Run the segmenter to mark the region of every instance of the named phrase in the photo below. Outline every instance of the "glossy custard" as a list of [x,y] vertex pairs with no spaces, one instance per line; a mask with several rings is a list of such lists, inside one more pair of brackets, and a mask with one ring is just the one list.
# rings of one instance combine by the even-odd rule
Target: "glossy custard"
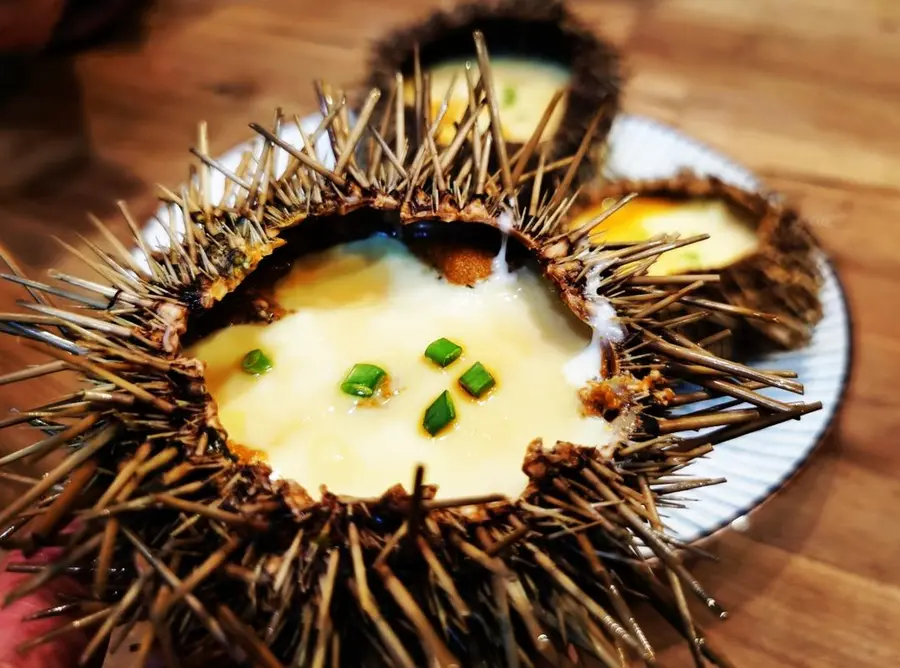
[[[511,274],[502,269],[473,287],[449,283],[397,241],[377,236],[296,260],[288,274],[275,285],[275,297],[288,314],[273,324],[232,325],[197,343],[192,352],[207,364],[208,389],[216,401],[222,423],[234,444],[261,451],[277,475],[294,479],[316,496],[321,484],[338,494],[376,497],[398,482],[409,488],[416,463],[426,465],[426,482],[439,485],[439,498],[501,493],[516,497],[528,483],[521,469],[527,445],[536,437],[544,437],[546,447],[561,439],[584,445],[603,445],[617,434],[612,425],[600,418],[583,416],[576,391],[599,373],[599,358],[590,347],[591,329],[570,315],[544,281],[526,268]],[[387,371],[389,395],[380,401],[362,400],[340,392],[340,383],[356,363],[373,363]],[[445,390],[449,390],[458,415],[452,425],[431,438],[422,427],[424,410]],[[496,378],[497,385],[478,401],[465,393],[456,381],[477,360]],[[461,357],[443,369],[423,356],[428,344],[444,336],[464,348]],[[261,349],[274,362],[270,372],[255,377],[241,371],[241,359],[249,350]]]
[[[524,143],[530,138],[555,93],[567,87],[570,77],[569,71],[560,64],[547,61],[510,57],[493,57],[491,66],[494,76],[494,86],[499,99],[501,126],[504,137],[511,142]],[[455,124],[461,120],[468,106],[469,96],[465,70],[465,61],[452,61],[438,64],[429,69],[431,80],[432,118],[436,117],[445,96],[452,82],[453,86],[447,110],[437,136],[438,142],[443,145],[450,144],[455,134]],[[559,126],[565,111],[565,98],[557,104],[542,137],[551,137]],[[405,82],[405,100],[407,105],[414,105],[414,86],[411,80]],[[488,127],[488,114],[486,109],[479,120],[481,129]]]
[[[758,246],[758,239],[751,222],[720,200],[702,199],[681,201],[659,198],[637,197],[596,227],[591,234],[592,239],[609,243],[646,240],[661,235],[679,234],[682,238],[708,233],[709,239],[665,253],[650,267],[649,274],[668,275],[725,268],[754,252]],[[569,226],[573,229],[582,226],[598,216],[615,202],[609,200],[595,207],[583,211],[569,221]]]

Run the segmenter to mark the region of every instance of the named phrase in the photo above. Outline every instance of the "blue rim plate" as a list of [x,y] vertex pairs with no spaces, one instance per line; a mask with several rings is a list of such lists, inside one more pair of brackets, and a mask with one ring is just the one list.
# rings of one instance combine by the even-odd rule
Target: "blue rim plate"
[[[825,316],[815,329],[811,342],[801,350],[766,355],[751,363],[762,368],[782,368],[796,371],[805,386],[805,401],[822,401],[823,410],[726,443],[685,469],[685,473],[699,477],[726,478],[727,483],[694,490],[685,495],[686,507],[668,510],[664,521],[681,540],[692,542],[704,538],[729,525],[740,529],[744,517],[776,492],[798,472],[824,438],[837,413],[848,383],[852,358],[851,320],[844,291],[833,266],[822,253],[818,259],[825,280],[821,294]],[[714,176],[747,190],[764,191],[763,184],[748,170],[709,147],[677,130],[649,118],[633,115],[621,115],[614,124],[610,136],[610,151],[605,169],[620,178],[637,179],[665,178],[686,168],[700,175]],[[242,154],[250,148],[259,155],[260,139],[231,149],[219,159],[227,168],[236,169]],[[157,220],[150,220],[143,233],[151,245],[168,246],[168,236]],[[335,161],[326,135],[318,140],[316,151],[326,163]],[[294,145],[302,145],[302,137],[295,127],[286,124],[280,134]],[[221,197],[225,178],[214,172],[211,185],[211,195],[214,201]],[[322,116],[315,114],[302,119],[303,130],[310,135],[318,125]],[[276,173],[286,167],[287,155],[279,149],[276,153]],[[792,395],[775,391],[770,395],[790,401]]]

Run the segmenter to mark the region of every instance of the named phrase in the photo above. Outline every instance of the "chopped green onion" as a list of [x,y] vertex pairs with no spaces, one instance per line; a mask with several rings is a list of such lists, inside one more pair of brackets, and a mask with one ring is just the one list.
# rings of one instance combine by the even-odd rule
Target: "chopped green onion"
[[439,338],[428,345],[424,353],[426,357],[441,367],[445,367],[457,359],[461,355],[462,349],[459,345],[445,338]]
[[508,107],[512,106],[515,102],[517,97],[517,93],[515,88],[509,86],[504,88],[503,93],[503,97],[502,104],[504,107]]
[[273,368],[273,362],[259,349],[254,349],[246,354],[243,359],[241,364],[243,372],[253,375],[260,375],[265,373]]
[[355,396],[366,398],[371,397],[375,392],[377,388],[384,378],[387,372],[377,366],[363,363],[354,365],[344,380],[341,385],[341,389],[344,393]]
[[477,398],[479,398],[496,384],[494,377],[490,374],[480,362],[475,362],[459,379],[459,383],[467,393]]
[[456,416],[455,408],[451,397],[449,391],[445,390],[425,411],[423,422],[423,426],[428,433],[433,436],[453,422]]
[[688,250],[683,253],[684,260],[695,265],[700,263],[701,259],[700,253],[696,250]]

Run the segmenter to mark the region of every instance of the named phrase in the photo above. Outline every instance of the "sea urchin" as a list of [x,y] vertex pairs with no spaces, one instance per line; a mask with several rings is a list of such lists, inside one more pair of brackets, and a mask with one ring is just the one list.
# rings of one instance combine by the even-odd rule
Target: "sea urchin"
[[[3,425],[28,424],[44,432],[42,439],[0,460],[0,466],[60,450],[64,460],[0,512],[3,544],[26,550],[58,544],[58,557],[44,566],[19,565],[35,574],[7,598],[16,600],[59,574],[72,573],[90,585],[90,597],[63,606],[97,631],[81,662],[98,652],[115,628],[148,621],[134,665],[143,665],[155,648],[170,665],[221,660],[264,666],[488,666],[571,665],[591,655],[607,666],[654,662],[654,649],[631,612],[630,602],[643,597],[687,639],[697,663],[725,664],[692,620],[685,597],[689,593],[716,613],[720,606],[682,566],[679,541],[667,533],[659,514],[677,492],[718,481],[694,480],[675,474],[725,440],[815,411],[817,404],[783,403],[757,392],[762,387],[803,390],[790,373],[756,370],[714,356],[678,330],[705,314],[661,315],[718,276],[648,275],[646,270],[662,253],[698,240],[662,237],[639,243],[596,245],[589,240],[590,225],[570,230],[562,223],[574,197],[568,191],[579,160],[570,160],[563,172],[517,169],[532,158],[526,150],[511,164],[497,124],[481,130],[473,120],[494,99],[478,84],[453,142],[441,149],[430,139],[409,152],[402,103],[376,117],[377,89],[352,122],[343,95],[320,85],[321,125],[298,146],[279,137],[285,118],[279,110],[270,128],[252,124],[262,141],[233,172],[208,155],[205,126],[194,153],[201,162],[186,187],[162,194],[169,247],[151,250],[124,206],[122,210],[142,252],[136,257],[101,226],[113,249],[74,250],[102,279],[97,281],[52,271],[52,284],[28,280],[11,263],[7,279],[23,285],[32,296],[20,313],[0,315],[3,332],[37,341],[53,360],[0,378],[1,383],[21,382],[75,369],[87,384],[82,390],[4,420]],[[476,275],[458,282],[477,284],[498,245],[537,269],[575,318],[592,327],[593,375],[577,395],[588,420],[622,427],[601,442],[534,441],[520,444],[525,488],[517,498],[495,493],[447,499],[426,483],[424,469],[409,462],[409,488],[399,483],[375,498],[346,496],[338,489],[317,493],[273,472],[229,440],[206,382],[206,366],[184,351],[225,322],[287,318],[258,279],[279,261],[376,232],[431,249],[455,239],[437,266],[456,266],[467,244]],[[468,359],[464,390],[470,394],[504,391],[504,378],[491,390],[489,360]],[[373,394],[383,378],[370,363],[335,381]],[[279,349],[251,356],[245,369],[261,374],[278,361]],[[456,356],[450,335],[426,353],[436,367]],[[687,414],[684,408],[713,397],[733,398],[716,409]],[[325,161],[312,147],[327,134],[335,161]],[[216,172],[227,181],[221,199],[209,195]],[[480,34],[481,73],[491,67]],[[438,419],[447,419],[448,407],[436,401]],[[426,122],[432,140],[440,115]],[[516,195],[527,185],[531,194],[524,204]],[[676,432],[712,428],[689,438]],[[427,472],[440,484],[442,470]]]
[[822,284],[818,246],[807,224],[796,211],[759,194],[746,191],[713,177],[702,177],[684,171],[672,178],[646,181],[613,181],[585,192],[569,217],[569,226],[581,226],[626,195],[636,193],[640,198],[620,213],[608,218],[593,230],[592,235],[607,241],[639,241],[666,233],[700,231],[710,233],[711,238],[701,244],[662,257],[647,273],[657,275],[676,273],[701,274],[715,270],[721,278],[695,293],[695,300],[706,298],[731,304],[738,309],[733,315],[722,311],[704,323],[704,327],[716,326],[727,329],[733,337],[730,347],[736,355],[746,355],[764,349],[794,349],[809,343],[813,328],[823,316],[819,294]]

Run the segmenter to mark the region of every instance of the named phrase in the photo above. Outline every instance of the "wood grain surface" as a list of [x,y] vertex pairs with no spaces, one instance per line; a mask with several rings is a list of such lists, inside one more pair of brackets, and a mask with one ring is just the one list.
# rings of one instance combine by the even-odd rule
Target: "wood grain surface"
[[[732,611],[729,620],[706,622],[712,640],[727,651],[736,666],[880,667],[900,665],[900,524],[892,513],[900,498],[900,396],[892,389],[900,364],[900,2],[892,0],[580,0],[571,5],[587,23],[622,49],[630,74],[625,107],[672,124],[744,162],[803,209],[835,261],[848,291],[855,325],[855,367],[842,418],[809,466],[783,491],[752,516],[748,531],[722,533],[709,547],[722,563],[696,563],[693,570]],[[68,58],[36,63],[21,86],[2,101],[0,135],[20,140],[1,144],[0,184],[21,181],[29,175],[23,166],[52,142],[66,155],[0,198],[0,241],[14,251],[27,270],[39,275],[54,262],[68,264],[52,236],[74,243],[92,231],[84,211],[111,218],[115,199],[126,199],[140,218],[154,210],[154,183],[178,184],[199,119],[210,121],[213,154],[248,138],[247,122],[269,119],[275,105],[303,114],[313,110],[311,78],[351,85],[363,78],[369,43],[387,30],[449,3],[423,0],[269,0],[260,3],[223,0],[163,0],[145,17],[143,28],[114,43]],[[0,389],[0,412],[53,395],[49,381]],[[27,346],[0,339],[0,374],[36,358]],[[661,666],[689,665],[687,654],[663,631]],[[0,283],[0,310],[8,310],[21,295]],[[23,435],[3,433],[8,446]]]

